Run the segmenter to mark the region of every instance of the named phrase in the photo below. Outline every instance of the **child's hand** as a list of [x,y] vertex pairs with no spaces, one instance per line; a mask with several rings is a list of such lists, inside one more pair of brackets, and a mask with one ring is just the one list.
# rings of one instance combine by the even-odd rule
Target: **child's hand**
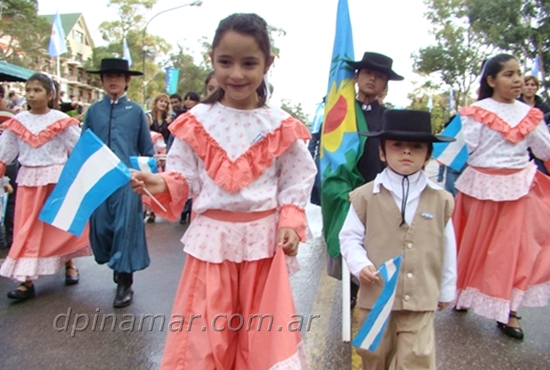
[[361,270],[360,276],[359,276],[361,284],[369,285],[373,283],[374,282],[379,280],[379,278],[377,275],[377,270],[373,265],[369,265]]
[[5,192],[9,194],[13,193],[14,190],[10,183],[5,183],[7,184],[4,184],[3,188]]
[[278,234],[278,246],[282,247],[286,255],[291,256],[296,256],[298,252],[299,237],[293,229],[289,228],[280,228]]
[[158,194],[166,192],[167,188],[164,180],[161,176],[154,174],[136,171],[131,169],[132,175],[130,183],[132,190],[138,194],[145,194],[144,188],[146,187],[152,194]]
[[438,302],[438,309],[439,311],[443,310],[449,306],[451,302]]

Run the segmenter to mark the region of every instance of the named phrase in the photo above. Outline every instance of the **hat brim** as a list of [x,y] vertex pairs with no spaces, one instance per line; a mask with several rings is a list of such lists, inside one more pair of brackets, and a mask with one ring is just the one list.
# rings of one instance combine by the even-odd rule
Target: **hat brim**
[[108,70],[94,70],[86,71],[87,73],[92,74],[104,74],[108,73],[119,74],[123,74],[129,76],[142,76],[143,74],[142,72],[130,70],[124,70],[110,69]]
[[344,61],[356,70],[367,68],[373,69],[381,72],[385,74],[388,78],[388,80],[399,81],[404,80],[404,77],[398,74],[392,70],[387,68],[381,67],[380,65],[366,61]]
[[457,140],[455,138],[441,135],[437,135],[419,132],[398,131],[394,131],[390,132],[378,131],[380,132],[359,132],[359,134],[363,136],[376,138],[381,139],[401,141],[418,142],[452,142]]

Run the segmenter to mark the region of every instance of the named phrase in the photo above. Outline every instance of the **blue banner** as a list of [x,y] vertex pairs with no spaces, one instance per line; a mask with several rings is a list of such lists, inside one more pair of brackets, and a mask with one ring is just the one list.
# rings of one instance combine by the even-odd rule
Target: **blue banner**
[[166,78],[165,82],[166,86],[166,92],[169,94],[173,94],[177,92],[177,89],[179,77],[179,70],[174,68],[166,68]]

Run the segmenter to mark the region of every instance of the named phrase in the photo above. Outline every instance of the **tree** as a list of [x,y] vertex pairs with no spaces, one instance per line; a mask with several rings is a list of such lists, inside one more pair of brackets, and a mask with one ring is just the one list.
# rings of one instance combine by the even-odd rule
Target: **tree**
[[432,78],[435,73],[446,84],[445,90],[454,90],[455,106],[465,105],[473,85],[480,72],[482,62],[494,47],[484,45],[485,34],[470,24],[469,19],[469,0],[424,0],[428,10],[425,15],[433,26],[431,32],[437,40],[435,45],[422,48],[412,55],[414,62],[413,68],[415,72]]
[[[135,101],[145,101],[142,88],[145,80],[146,85],[145,98],[149,98],[163,91],[165,87],[164,78],[165,74],[161,66],[155,63],[155,59],[165,57],[171,49],[170,45],[161,37],[143,33],[146,24],[145,13],[153,8],[157,0],[109,0],[108,6],[116,9],[119,19],[115,21],[100,23],[99,30],[103,39],[109,42],[107,46],[94,48],[92,60],[87,65],[91,68],[99,68],[101,59],[109,57],[122,57],[123,40],[126,39],[133,62],[132,69],[141,71],[145,70],[144,78],[133,78],[130,82],[128,89],[128,96]],[[143,67],[144,52],[145,54],[145,69]]]
[[304,124],[309,127],[310,123],[310,119],[309,115],[304,112],[300,102],[297,105],[292,103],[291,101],[286,99],[282,99],[281,104],[281,108],[292,116],[300,121]]
[[7,40],[7,44],[4,48],[0,48],[0,60],[23,66],[32,69],[38,69],[44,59],[48,58],[47,48],[51,31],[51,26],[49,22],[42,17],[38,16],[37,11],[38,4],[37,0],[5,0],[0,3],[0,38]]
[[[550,33],[550,0],[501,0],[497,1],[475,0],[469,0],[468,18],[473,28],[484,35],[486,43],[504,51],[510,52],[523,61],[525,72],[527,72],[527,59],[533,59],[538,56],[543,82],[546,76],[546,64],[550,65],[550,41],[548,37]],[[544,83],[546,90],[550,87],[550,83]]]

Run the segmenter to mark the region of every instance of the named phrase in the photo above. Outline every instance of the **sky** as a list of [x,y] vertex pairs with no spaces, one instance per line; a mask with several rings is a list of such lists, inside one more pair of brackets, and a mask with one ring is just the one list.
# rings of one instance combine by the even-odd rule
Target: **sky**
[[[326,93],[335,32],[337,0],[203,0],[202,7],[184,7],[156,16],[149,25],[147,31],[164,38],[174,46],[179,43],[199,52],[201,48],[197,40],[204,36],[210,41],[220,20],[235,12],[253,12],[263,17],[269,24],[286,31],[286,35],[276,39],[275,44],[280,50],[280,58],[276,60],[270,72],[269,82],[274,85],[273,103],[278,103],[282,99],[288,99],[294,104],[300,103],[305,113],[313,117],[316,105]],[[423,79],[413,73],[411,53],[434,43],[434,37],[429,34],[430,25],[423,15],[426,9],[422,0],[348,0],[354,41],[355,60],[360,60],[364,52],[371,51],[386,54],[394,60],[393,70],[405,77],[405,81],[397,82],[391,81],[386,101],[398,106],[408,106],[407,94],[414,89],[414,83]],[[80,1],[68,0],[39,0],[39,14],[53,14],[59,9],[60,13],[82,12],[96,45],[103,43],[98,32],[98,26],[103,21],[117,20],[115,10],[107,7],[107,0]],[[189,3],[189,0],[158,0],[156,5],[145,17],[149,19],[161,11]]]

